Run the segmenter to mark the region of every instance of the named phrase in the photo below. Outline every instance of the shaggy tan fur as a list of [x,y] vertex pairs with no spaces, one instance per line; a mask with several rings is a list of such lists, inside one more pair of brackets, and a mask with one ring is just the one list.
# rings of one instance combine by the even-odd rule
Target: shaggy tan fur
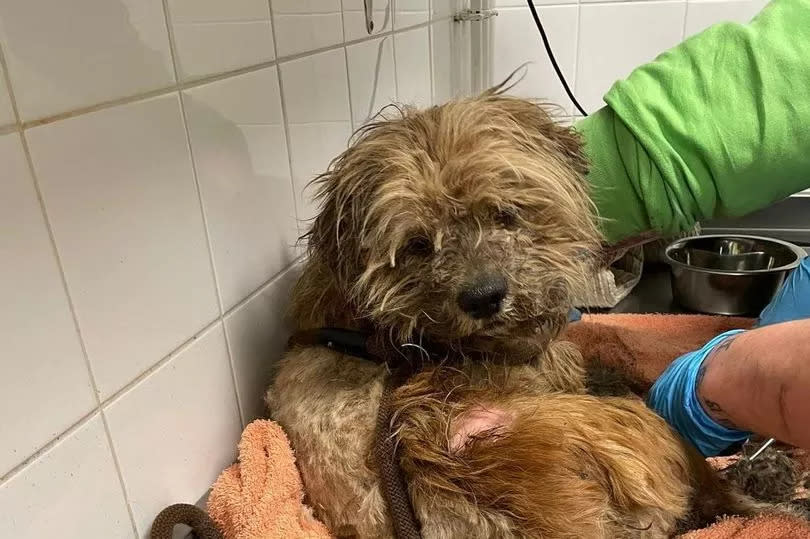
[[[728,494],[701,460],[675,436],[665,423],[635,400],[584,396],[584,377],[579,352],[557,337],[566,324],[572,294],[587,276],[600,240],[585,184],[586,165],[576,133],[554,123],[541,106],[492,91],[477,98],[460,100],[425,110],[404,109],[361,130],[350,146],[320,178],[322,208],[309,233],[309,258],[294,293],[293,314],[299,328],[326,326],[366,329],[387,335],[393,344],[417,344],[428,338],[448,353],[446,366],[425,368],[395,392],[395,425],[411,496],[425,538],[486,537],[665,537],[698,505],[701,520],[729,510],[744,512],[754,509],[746,499]],[[372,456],[375,419],[386,368],[322,348],[296,347],[281,361],[267,403],[292,440],[311,503],[335,535],[349,537],[387,537],[392,533]],[[481,273],[500,275],[508,290],[495,315],[481,318],[470,316],[457,301],[460,290]]]

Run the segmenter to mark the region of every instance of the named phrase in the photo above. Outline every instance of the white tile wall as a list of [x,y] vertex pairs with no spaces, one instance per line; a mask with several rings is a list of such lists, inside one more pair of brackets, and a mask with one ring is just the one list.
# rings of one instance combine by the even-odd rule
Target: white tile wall
[[383,38],[367,41],[347,47],[347,55],[349,82],[351,93],[352,116],[353,124],[356,128],[374,115],[384,106],[396,100],[397,92],[393,48],[393,38],[389,36]]
[[[17,539],[41,539],[55,537],[113,539],[133,538],[133,529],[124,496],[101,419],[96,415],[43,454],[29,466],[0,486],[0,529],[5,537]],[[149,453],[154,454],[156,450],[151,447]]]
[[[559,105],[569,114],[572,107],[549,61],[534,22],[528,9],[502,9],[494,20],[494,55],[493,76],[495,84],[501,82],[524,63],[530,62],[520,73],[525,73],[522,79],[510,93],[524,97],[537,98]],[[537,9],[552,45],[554,54],[569,84],[574,84],[576,58],[578,6],[564,6],[538,7]]]
[[749,21],[767,4],[767,0],[690,0],[687,6],[685,30],[685,37],[691,36],[714,24],[722,22],[733,22],[744,23]]
[[[624,78],[637,66],[656,57],[682,40],[716,23],[725,21],[746,22],[767,4],[767,0],[668,0],[662,1],[624,0],[533,0],[549,37],[552,49],[569,84],[586,111],[593,111],[604,106],[603,97],[615,81]],[[493,80],[498,82],[524,62],[530,61],[525,78],[512,92],[518,95],[551,100],[571,113],[575,112],[552,68],[525,0],[493,0],[499,15],[492,22],[494,33],[493,56]]]
[[0,127],[14,123],[15,119],[4,75],[3,67],[0,67]]
[[154,516],[164,507],[179,500],[195,500],[207,490],[222,470],[235,460],[236,444],[241,427],[222,324],[218,323],[179,354],[104,408],[122,476],[139,533],[146,536]]
[[275,55],[268,2],[264,0],[231,0],[227,2],[216,0],[168,0],[168,6],[177,54],[178,75],[183,78],[192,78],[239,68],[244,66],[272,60]]
[[[347,42],[366,37],[367,33],[365,19],[364,4],[364,0],[342,0],[342,7],[344,35]],[[373,13],[372,20],[374,24],[372,35],[384,33],[391,29],[393,16],[392,7],[393,0],[377,0],[373,5]]]
[[[239,432],[246,422],[265,413],[261,400],[273,361],[280,357],[289,332],[284,313],[298,270],[296,240],[315,208],[303,187],[344,148],[352,131],[385,104],[397,100],[427,105],[464,91],[463,66],[469,63],[469,30],[453,23],[451,1],[375,1],[375,35],[366,35],[361,0],[123,0],[29,1],[0,0],[0,66],[8,65],[9,88],[0,72],[0,161],[4,165],[0,188],[0,315],[0,391],[4,396],[0,424],[0,535],[24,539],[58,536],[98,539],[147,537],[152,517],[167,503],[197,501],[235,454]],[[21,125],[13,115],[14,103],[21,113]]]
[[216,318],[218,311],[203,222],[196,192],[178,97],[170,95],[104,110],[31,129],[27,133],[31,154],[64,268],[66,278],[100,394],[107,398]]
[[162,0],[73,0],[66,2],[51,0],[0,0],[0,34],[20,114],[24,120],[31,120],[167,86],[175,82]]

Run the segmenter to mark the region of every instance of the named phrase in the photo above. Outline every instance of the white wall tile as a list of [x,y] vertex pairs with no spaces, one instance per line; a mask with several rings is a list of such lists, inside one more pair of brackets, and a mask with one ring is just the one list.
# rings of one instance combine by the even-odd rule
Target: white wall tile
[[[364,4],[363,0],[342,0],[344,33],[346,42],[358,39],[369,37],[366,27]],[[372,19],[374,26],[371,36],[391,30],[393,14],[391,7],[392,0],[377,0],[373,5]]]
[[312,218],[315,208],[311,200],[312,191],[304,188],[316,175],[326,170],[328,163],[344,149],[351,133],[351,124],[345,56],[342,49],[321,53],[281,64],[280,68],[290,136],[289,143],[299,222]]
[[440,20],[446,18],[452,17],[454,14],[462,9],[463,0],[431,0],[431,18],[434,20]]
[[180,502],[193,503],[202,496],[225,467],[234,460],[241,428],[222,325],[219,323],[138,384],[118,397],[104,409],[130,503],[140,536],[146,538],[152,521],[159,511],[169,504]]
[[166,24],[161,0],[73,0],[69,2],[55,2],[51,0],[0,0],[0,33],[20,114],[24,120],[30,120],[169,85],[174,81]]
[[[570,111],[572,106],[550,62],[528,8],[505,9],[493,20],[494,27],[493,81],[496,85],[504,80],[516,69],[526,62],[531,62],[524,68],[526,76],[509,92],[517,96],[541,99]],[[537,7],[538,15],[542,20],[556,59],[569,84],[573,87],[575,70],[577,23],[577,6],[561,6],[559,7]]]
[[315,187],[309,183],[318,175],[326,171],[330,161],[346,149],[348,141],[352,133],[352,125],[350,121],[338,121],[336,122],[319,122],[304,124],[290,125],[289,129],[292,170],[296,199],[297,214],[301,233],[305,232],[309,226],[309,222],[315,215],[318,207],[314,201]]
[[586,111],[593,112],[604,105],[602,98],[616,80],[626,77],[636,67],[655,58],[659,54],[681,42],[685,12],[685,2],[640,2],[623,4],[585,5],[581,7],[576,87],[576,95]]
[[454,96],[454,75],[458,61],[454,53],[455,23],[450,19],[445,19],[430,25],[433,78],[433,93],[432,98],[434,103],[439,104],[446,102]]
[[272,67],[195,88],[185,92],[185,105],[194,160],[210,233],[214,261],[224,309],[230,308],[292,262],[298,232],[276,68]]
[[428,22],[430,18],[430,0],[395,0],[394,26],[396,30]]
[[343,121],[350,120],[347,74],[345,56],[342,49],[336,49],[281,64],[280,68],[285,97],[288,122],[292,124],[331,121]]
[[226,2],[215,0],[169,0],[168,4],[174,35],[179,75],[184,79],[232,70],[271,60],[275,57],[268,0],[233,0]]
[[[531,19],[531,15],[528,9],[526,0],[495,0],[495,8],[504,8],[515,7],[526,8],[527,14]],[[573,4],[577,3],[577,0],[533,0],[534,6],[549,5],[556,5],[573,3]],[[543,20],[542,15],[538,13],[547,32],[548,30],[547,26]],[[500,16],[501,11],[498,9]],[[603,0],[607,2],[611,0]]]
[[354,127],[358,127],[386,105],[396,101],[397,96],[393,55],[393,39],[390,35],[384,38],[367,41],[347,47],[347,55]]
[[[134,534],[121,487],[100,417],[96,416],[59,442],[0,487],[0,527],[3,537],[18,539],[71,538],[94,539],[132,539]],[[155,453],[153,446],[149,452]]]
[[421,107],[429,106],[432,102],[429,33],[427,26],[396,34],[394,47],[398,96],[398,101]]
[[4,298],[0,312],[0,341],[2,348],[0,367],[0,392],[4,404],[0,408],[0,422],[3,426],[0,447],[0,477],[92,410],[95,404],[89,377],[45,222],[23,152],[19,134],[0,136],[0,163],[4,163],[0,186],[0,285],[0,297]]
[[103,397],[109,396],[209,323],[218,313],[202,219],[193,178],[177,94],[108,109],[31,129],[27,136],[67,280],[98,387]]
[[277,55],[281,57],[297,54],[340,43],[344,40],[343,25],[340,0],[273,0],[272,5],[274,24],[276,35]]
[[15,123],[16,120],[14,116],[9,94],[2,68],[0,66],[0,126],[2,126]]
[[722,22],[732,22],[745,23],[749,21],[767,4],[767,0],[738,0],[704,1],[689,1],[686,13],[686,22],[685,31],[686,37],[692,36],[714,24]]
[[291,290],[300,274],[300,265],[297,264],[284,273],[244,304],[228,315],[225,320],[225,326],[228,336],[243,416],[246,424],[256,418],[266,416],[263,399],[271,380],[271,368],[282,356],[292,329],[286,315]]

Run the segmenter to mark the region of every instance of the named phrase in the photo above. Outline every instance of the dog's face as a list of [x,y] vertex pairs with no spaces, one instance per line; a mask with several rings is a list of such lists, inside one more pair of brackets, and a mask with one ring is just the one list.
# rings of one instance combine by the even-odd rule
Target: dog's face
[[382,120],[361,130],[352,144],[320,179],[322,208],[309,235],[310,264],[321,264],[321,281],[326,273],[333,282],[308,284],[337,290],[352,315],[397,333],[401,339],[416,338],[421,333],[440,339],[457,339],[471,336],[506,337],[559,329],[565,323],[572,291],[584,277],[586,261],[599,243],[592,208],[585,187],[585,165],[578,138],[570,129],[556,125],[541,107],[527,101],[489,93],[474,99],[461,100],[421,111],[405,110],[398,118]]

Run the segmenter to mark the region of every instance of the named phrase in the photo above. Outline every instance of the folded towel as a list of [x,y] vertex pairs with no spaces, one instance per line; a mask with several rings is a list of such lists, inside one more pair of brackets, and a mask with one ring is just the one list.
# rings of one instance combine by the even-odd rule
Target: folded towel
[[215,482],[208,501],[208,512],[226,539],[316,539],[332,537],[326,527],[314,518],[310,509],[303,502],[304,494],[301,480],[290,443],[280,426],[271,421],[257,420],[246,426],[239,444],[239,461],[225,470]]

